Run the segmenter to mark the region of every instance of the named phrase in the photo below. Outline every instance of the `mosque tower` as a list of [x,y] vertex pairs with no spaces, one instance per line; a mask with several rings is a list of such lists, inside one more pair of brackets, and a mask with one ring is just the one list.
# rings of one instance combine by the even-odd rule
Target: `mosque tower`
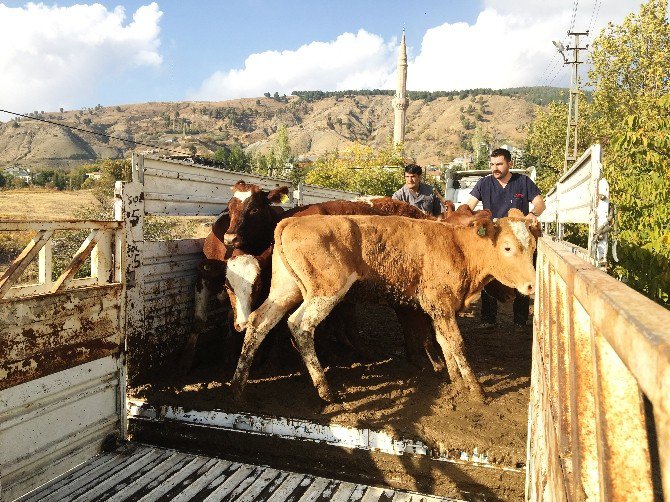
[[394,131],[393,138],[394,144],[404,143],[405,126],[406,116],[406,111],[408,107],[409,101],[406,95],[407,65],[407,59],[405,37],[405,31],[403,30],[402,38],[398,57],[397,78],[397,85],[396,94],[392,104],[394,111]]

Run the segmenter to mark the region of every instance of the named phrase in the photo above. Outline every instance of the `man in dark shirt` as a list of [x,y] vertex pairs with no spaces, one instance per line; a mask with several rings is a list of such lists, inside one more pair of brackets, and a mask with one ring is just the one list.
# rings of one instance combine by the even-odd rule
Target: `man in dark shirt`
[[421,182],[422,168],[414,164],[410,164],[405,167],[405,185],[393,194],[392,198],[398,200],[411,204],[426,213],[435,216],[440,215],[443,210],[440,201],[436,195],[433,187]]
[[[491,210],[493,218],[501,218],[507,216],[509,209],[516,208],[522,211],[528,218],[537,223],[537,217],[545,210],[545,205],[538,188],[528,176],[509,172],[513,165],[510,152],[506,149],[499,148],[493,151],[490,156],[490,165],[492,174],[480,179],[472,191],[468,205],[474,210],[480,200],[484,209]],[[483,326],[492,327],[496,326],[497,300],[484,289],[481,296],[481,311]],[[514,322],[517,326],[526,326],[529,314],[529,297],[521,294],[517,290],[513,306]],[[529,203],[533,203],[533,211],[529,212]]]

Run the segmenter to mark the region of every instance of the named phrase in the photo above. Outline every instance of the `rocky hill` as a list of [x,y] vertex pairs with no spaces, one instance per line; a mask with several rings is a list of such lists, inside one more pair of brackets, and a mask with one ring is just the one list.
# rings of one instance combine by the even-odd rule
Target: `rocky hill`
[[[355,141],[378,147],[386,146],[392,134],[393,113],[390,96],[348,94],[309,101],[297,96],[278,98],[266,97],[215,102],[148,103],[46,113],[40,112],[37,117],[116,137],[184,153],[195,150],[198,155],[209,155],[224,145],[229,146],[237,142],[251,152],[267,152],[275,145],[277,129],[282,125],[286,127],[293,155],[313,159],[326,152],[343,148]],[[504,142],[520,146],[525,138],[524,126],[534,118],[539,105],[521,96],[505,96],[493,94],[448,96],[430,100],[412,99],[407,112],[406,155],[421,164],[440,164],[464,153],[470,147],[472,134],[479,128],[488,132],[496,145]],[[19,119],[0,124],[0,168],[14,165],[37,169],[56,166],[66,168],[100,158],[115,158],[128,155],[130,151],[145,151],[151,148],[73,129],[28,119]]]

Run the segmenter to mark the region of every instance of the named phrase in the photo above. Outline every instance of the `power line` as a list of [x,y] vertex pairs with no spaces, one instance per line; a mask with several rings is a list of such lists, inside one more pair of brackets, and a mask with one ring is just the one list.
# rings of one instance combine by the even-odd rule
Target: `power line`
[[593,9],[591,19],[589,23],[588,31],[590,32],[595,22],[597,22],[598,17],[600,8],[602,4],[602,0],[596,0]]
[[574,0],[573,7],[572,17],[569,29],[568,28],[568,33],[572,32],[576,20],[576,16],[579,2],[579,0]]
[[173,154],[182,156],[185,155],[183,151],[178,151],[156,145],[141,142],[110,135],[103,133],[82,128],[62,123],[55,121],[32,116],[6,110],[0,108],[0,112],[2,112],[32,120],[43,122],[78,131],[120,141],[137,145],[165,151]]

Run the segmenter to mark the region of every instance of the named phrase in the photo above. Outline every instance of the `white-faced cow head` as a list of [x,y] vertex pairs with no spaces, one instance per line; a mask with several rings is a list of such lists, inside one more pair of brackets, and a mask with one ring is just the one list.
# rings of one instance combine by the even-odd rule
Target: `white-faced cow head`
[[281,202],[282,197],[288,193],[288,186],[282,186],[268,192],[255,185],[240,181],[232,187],[233,195],[228,204],[228,208],[230,216],[230,225],[224,236],[224,244],[231,248],[241,249],[252,254],[258,254],[268,247],[272,243],[273,232],[277,222],[276,212],[271,205]]
[[528,219],[518,209],[510,209],[507,217],[499,219],[495,223],[488,220],[480,220],[474,223],[479,236],[483,238],[492,238],[494,249],[493,259],[489,260],[489,274],[505,285],[515,288],[524,295],[529,295],[534,292],[535,278],[535,270],[533,264],[533,256],[540,233],[539,228],[535,223]]

